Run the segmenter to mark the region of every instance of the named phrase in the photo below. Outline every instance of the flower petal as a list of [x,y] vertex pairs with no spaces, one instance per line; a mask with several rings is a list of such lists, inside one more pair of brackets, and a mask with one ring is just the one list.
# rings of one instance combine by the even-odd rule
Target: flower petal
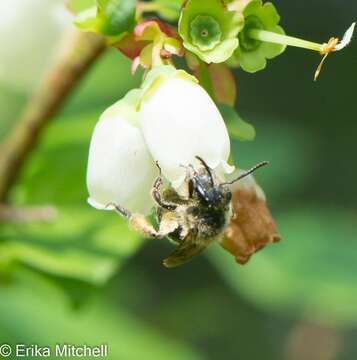
[[339,51],[348,46],[352,39],[355,28],[356,23],[354,22],[348,29],[345,33],[340,43],[336,46],[334,51]]
[[109,210],[113,207],[107,207],[111,202],[122,206],[133,212],[148,213],[153,204],[150,194],[151,188],[158,171],[152,159],[136,122],[137,114],[132,106],[126,105],[127,97],[110,108],[101,116],[94,131],[90,147],[87,176],[87,184],[90,196],[88,202],[96,208]]
[[257,48],[254,52],[248,52],[242,51],[240,48],[236,53],[237,59],[239,59],[239,62],[242,69],[247,72],[252,73],[265,69],[267,62],[261,48]]
[[196,164],[195,156],[201,156],[213,170],[218,167],[226,171],[234,171],[226,164],[230,151],[230,145],[228,133],[221,115],[215,104],[203,88],[188,78],[181,76],[183,71],[177,71],[174,75],[161,77],[160,82],[155,84],[155,91],[149,90],[149,96],[144,96],[140,111],[139,119],[146,143],[154,159],[158,161],[165,176],[175,187],[179,187],[183,181],[185,170],[182,165]]

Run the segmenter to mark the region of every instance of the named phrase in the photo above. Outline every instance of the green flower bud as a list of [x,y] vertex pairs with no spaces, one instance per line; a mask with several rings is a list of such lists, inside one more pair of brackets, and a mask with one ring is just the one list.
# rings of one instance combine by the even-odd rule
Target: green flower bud
[[234,53],[232,59],[229,59],[229,63],[234,64],[240,63],[239,64],[243,70],[252,73],[264,69],[267,63],[267,59],[271,59],[281,54],[285,49],[286,45],[260,41],[251,36],[252,31],[261,30],[267,31],[278,34],[284,34],[284,30],[279,25],[280,17],[276,9],[272,3],[267,3],[263,4],[261,0],[252,0],[245,8],[243,12],[245,21],[244,29],[238,34],[239,42],[239,46]]
[[239,43],[237,35],[243,27],[243,15],[239,12],[233,11],[229,11],[223,3],[219,0],[188,0],[182,10],[179,22],[179,33],[183,40],[183,44],[185,48],[195,54],[202,60],[207,63],[220,63],[225,61],[232,56]]
[[119,38],[125,33],[133,29],[135,22],[136,5],[135,0],[96,0],[96,5],[83,9],[77,16],[75,20],[75,25],[82,30],[99,33],[113,40],[119,37]]

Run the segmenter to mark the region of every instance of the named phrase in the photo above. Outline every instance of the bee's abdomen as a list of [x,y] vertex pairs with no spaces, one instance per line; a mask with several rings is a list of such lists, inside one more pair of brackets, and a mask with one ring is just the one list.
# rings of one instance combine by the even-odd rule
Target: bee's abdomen
[[219,211],[215,212],[214,211],[210,212],[202,213],[201,217],[201,221],[203,225],[205,225],[219,229],[221,229],[225,224],[225,215],[223,212]]
[[222,232],[226,225],[226,218],[224,212],[220,211],[209,211],[201,213],[199,222],[200,226],[199,225],[201,236],[206,237],[211,237],[219,234]]

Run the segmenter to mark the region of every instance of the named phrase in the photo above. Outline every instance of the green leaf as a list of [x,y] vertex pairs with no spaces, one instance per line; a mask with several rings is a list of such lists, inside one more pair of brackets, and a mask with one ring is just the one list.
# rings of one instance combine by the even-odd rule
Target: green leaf
[[125,259],[138,249],[142,242],[141,238],[135,233],[129,230],[127,224],[114,213],[99,212],[86,206],[81,207],[58,207],[58,216],[53,223],[44,224],[36,223],[16,225],[10,224],[3,225],[0,237],[0,250],[2,257],[0,264],[5,262],[18,261],[29,266],[54,275],[73,278],[97,284],[101,284],[105,282]]
[[[132,359],[165,360],[170,353],[170,359],[177,360],[181,359],[196,360],[201,358],[197,353],[167,334],[165,334],[153,325],[148,325],[140,319],[133,316],[117,303],[105,298],[103,289],[95,297],[87,298],[84,305],[79,309],[73,309],[66,294],[52,281],[43,276],[24,269],[19,269],[15,276],[10,279],[6,286],[0,286],[0,332],[1,340],[12,345],[16,343],[33,344],[41,344],[41,346],[50,346],[53,350],[56,344],[69,344],[95,346],[107,343],[108,353],[107,359]],[[51,360],[56,358],[52,352]]]
[[306,317],[327,324],[350,326],[357,324],[357,309],[353,300],[357,298],[357,285],[356,281],[357,267],[356,219],[354,214],[346,211],[330,211],[326,209],[312,208],[303,208],[299,211],[291,211],[277,216],[277,220],[283,241],[256,254],[246,266],[240,266],[232,262],[227,254],[221,251],[213,251],[209,254],[213,262],[226,280],[237,292],[266,311],[287,314],[291,317]]
[[249,141],[254,140],[256,135],[255,128],[250,124],[241,119],[241,118],[237,113],[234,108],[224,105],[220,105],[219,108],[224,119],[226,123],[230,136],[238,140],[245,141]]
[[123,33],[132,29],[135,22],[136,0],[97,0],[98,12],[98,30],[105,35],[112,36],[117,36]]

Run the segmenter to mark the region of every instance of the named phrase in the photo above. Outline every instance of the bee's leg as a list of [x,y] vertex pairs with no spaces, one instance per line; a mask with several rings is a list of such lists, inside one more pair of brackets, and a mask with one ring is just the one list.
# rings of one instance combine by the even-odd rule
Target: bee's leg
[[182,167],[186,169],[186,175],[187,189],[188,199],[192,199],[193,195],[194,185],[194,178],[198,175],[197,172],[192,165],[184,166],[186,165],[179,165]]
[[115,211],[121,216],[126,219],[129,220],[132,215],[130,211],[119,205],[115,203],[110,203],[106,205],[106,207],[107,209],[111,207],[114,207]]
[[176,209],[178,205],[164,201],[162,198],[160,190],[163,180],[161,174],[161,169],[156,161],[156,164],[159,169],[159,175],[155,181],[153,187],[151,191],[152,196],[155,202],[161,207],[167,210],[171,210],[172,211]]
[[113,206],[116,212],[121,216],[128,220],[130,227],[142,235],[146,237],[157,238],[163,238],[165,235],[157,231],[152,225],[145,217],[144,215],[136,213],[132,213],[128,210],[114,203],[110,203],[106,207]]
[[162,238],[166,236],[166,234],[162,234],[162,233],[157,231],[153,226],[146,218],[144,215],[135,213],[130,217],[129,222],[130,227],[134,230],[138,232],[143,236],[158,239]]

